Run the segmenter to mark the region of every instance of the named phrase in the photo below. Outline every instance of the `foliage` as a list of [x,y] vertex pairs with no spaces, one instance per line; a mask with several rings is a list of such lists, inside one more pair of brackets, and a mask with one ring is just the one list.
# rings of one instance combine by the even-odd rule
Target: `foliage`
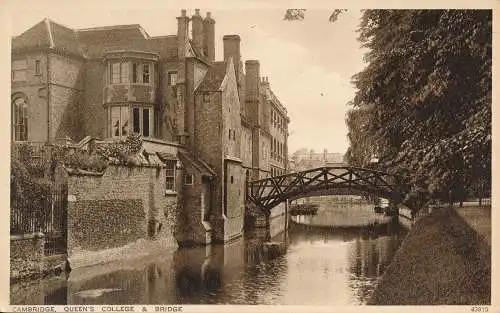
[[343,13],[347,11],[346,9],[334,9],[332,13],[329,18],[329,22],[330,22],[334,23],[333,22],[337,21],[338,17],[341,13]]
[[[302,20],[306,17],[305,16],[306,9],[287,9],[283,20],[292,21]],[[336,22],[340,14],[347,12],[347,9],[334,9],[331,14],[329,18],[329,22]]]
[[[363,46],[370,50],[365,56],[368,66],[352,78],[357,90],[352,109],[347,118],[350,144],[349,159],[352,163],[364,162],[366,158],[366,147],[376,147],[375,153],[380,156],[382,169],[406,176],[412,175],[412,183],[424,183],[433,195],[444,197],[464,186],[491,185],[491,65],[492,13],[488,10],[364,10],[359,30],[359,39]],[[363,119],[363,127],[358,123]]]
[[140,152],[142,148],[142,137],[136,133],[128,136],[124,141],[99,144],[95,148],[91,153],[80,150],[74,150],[70,148],[61,146],[54,147],[53,156],[53,161],[57,164],[62,164],[69,168],[78,169],[96,172],[103,172],[111,161],[115,164],[129,165],[134,163],[134,159],[133,156]]
[[11,153],[10,192],[10,199],[12,207],[18,205],[22,207],[28,206],[30,210],[39,214],[43,214],[48,197],[52,192],[54,187],[53,182],[45,177],[45,172],[47,168],[43,161],[39,158],[34,157],[34,152],[32,147],[28,145],[21,145],[17,153]]
[[303,20],[305,16],[305,13],[306,9],[287,9],[284,18],[284,20],[293,21],[299,20]]

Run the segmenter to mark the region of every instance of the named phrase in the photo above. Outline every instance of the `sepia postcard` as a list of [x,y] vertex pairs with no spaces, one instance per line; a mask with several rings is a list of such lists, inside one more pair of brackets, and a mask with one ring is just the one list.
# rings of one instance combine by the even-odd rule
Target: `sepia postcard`
[[413,5],[402,2],[252,1],[74,1],[46,0],[42,1],[9,1],[2,5],[3,96],[10,104],[2,108],[2,193],[10,210],[5,209],[0,238],[2,255],[0,312],[150,312],[233,311],[328,312],[387,311],[500,312],[498,288],[495,218],[494,156],[494,45],[498,2],[426,1]]

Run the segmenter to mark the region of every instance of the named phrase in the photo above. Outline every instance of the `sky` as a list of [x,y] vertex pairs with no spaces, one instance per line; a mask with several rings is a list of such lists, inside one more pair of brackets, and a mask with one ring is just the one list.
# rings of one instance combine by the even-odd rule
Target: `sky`
[[[268,76],[272,90],[286,107],[291,121],[289,128],[289,153],[302,148],[314,149],[319,152],[326,148],[330,152],[344,153],[348,147],[347,132],[345,117],[348,107],[347,103],[353,98],[355,90],[350,82],[353,75],[364,68],[363,55],[366,51],[360,48],[356,32],[359,22],[360,14],[359,10],[351,10],[341,15],[335,23],[328,22],[331,10],[317,9],[307,9],[304,21],[284,21],[285,7],[273,8],[257,7],[241,9],[241,6],[231,8],[218,6],[210,8],[206,4],[199,7],[203,17],[209,10],[215,20],[216,44],[216,59],[220,61],[223,57],[222,36],[229,34],[238,34],[241,38],[242,61],[250,59],[259,59],[262,76]],[[91,0],[77,6],[72,2],[46,1],[42,3],[36,2],[20,1],[10,7],[11,25],[11,35],[18,35],[46,17],[71,28],[83,28],[123,24],[141,24],[149,35],[154,36],[177,34],[177,24],[175,17],[180,15],[180,8],[186,8],[190,16],[196,7],[187,5],[165,6],[165,1],[145,1],[148,5],[137,5],[138,2],[111,2],[105,3]]]

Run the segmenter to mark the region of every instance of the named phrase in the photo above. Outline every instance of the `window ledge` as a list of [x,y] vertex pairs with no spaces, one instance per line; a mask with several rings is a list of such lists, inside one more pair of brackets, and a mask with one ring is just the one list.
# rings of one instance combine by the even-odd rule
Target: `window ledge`
[[165,192],[165,196],[176,196],[177,194],[177,192],[172,190],[166,190]]

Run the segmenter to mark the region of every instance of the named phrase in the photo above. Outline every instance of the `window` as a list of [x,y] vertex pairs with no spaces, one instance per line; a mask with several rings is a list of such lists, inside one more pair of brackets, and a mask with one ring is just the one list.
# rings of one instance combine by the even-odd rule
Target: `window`
[[228,136],[229,134],[229,139],[231,139],[231,129],[229,129]]
[[112,137],[117,137],[126,136],[130,133],[128,132],[129,122],[129,109],[128,105],[123,107],[111,107],[111,119],[112,133]]
[[150,113],[149,115],[150,110],[148,109],[143,109],[143,124],[142,133],[144,137],[149,137],[150,135]]
[[142,82],[145,84],[149,84],[150,82],[150,68],[149,63],[144,63],[143,66],[143,78]]
[[127,62],[124,62],[122,63],[121,64],[120,82],[122,83],[128,83],[130,82],[129,77],[129,63]]
[[[130,63],[128,62],[111,62],[110,65],[109,83],[111,84],[128,83],[130,82]],[[137,78],[134,76],[133,81]],[[134,75],[135,76],[135,71],[133,71]]]
[[132,120],[133,128],[133,132],[140,134],[145,137],[150,137],[153,132],[152,126],[153,126],[152,122],[153,118],[153,112],[152,108],[144,108],[134,107],[132,110],[132,114],[133,122]]
[[12,81],[24,81],[26,80],[26,76],[27,62],[26,60],[16,60],[12,62]]
[[168,161],[166,165],[166,190],[171,191],[175,191],[176,189],[175,177],[176,173],[176,161],[171,160],[173,161]]
[[27,139],[28,126],[27,115],[27,104],[24,98],[15,99],[13,104],[14,130],[14,137],[15,141],[26,141]]
[[168,84],[169,86],[173,86],[177,84],[177,72],[169,72],[168,75]]
[[234,177],[232,176],[230,176],[230,181],[232,185],[234,182]]
[[41,75],[41,62],[40,60],[36,60],[35,63],[35,75]]
[[141,133],[140,128],[140,109],[138,108],[133,108],[133,132],[136,133]]
[[134,83],[138,83],[139,71],[139,67],[137,63],[135,61],[132,65],[132,82]]
[[184,184],[187,185],[193,185],[193,175],[191,174],[185,174],[184,177]]
[[118,62],[112,62],[110,68],[110,82],[111,84],[115,84],[120,83],[120,63]]

